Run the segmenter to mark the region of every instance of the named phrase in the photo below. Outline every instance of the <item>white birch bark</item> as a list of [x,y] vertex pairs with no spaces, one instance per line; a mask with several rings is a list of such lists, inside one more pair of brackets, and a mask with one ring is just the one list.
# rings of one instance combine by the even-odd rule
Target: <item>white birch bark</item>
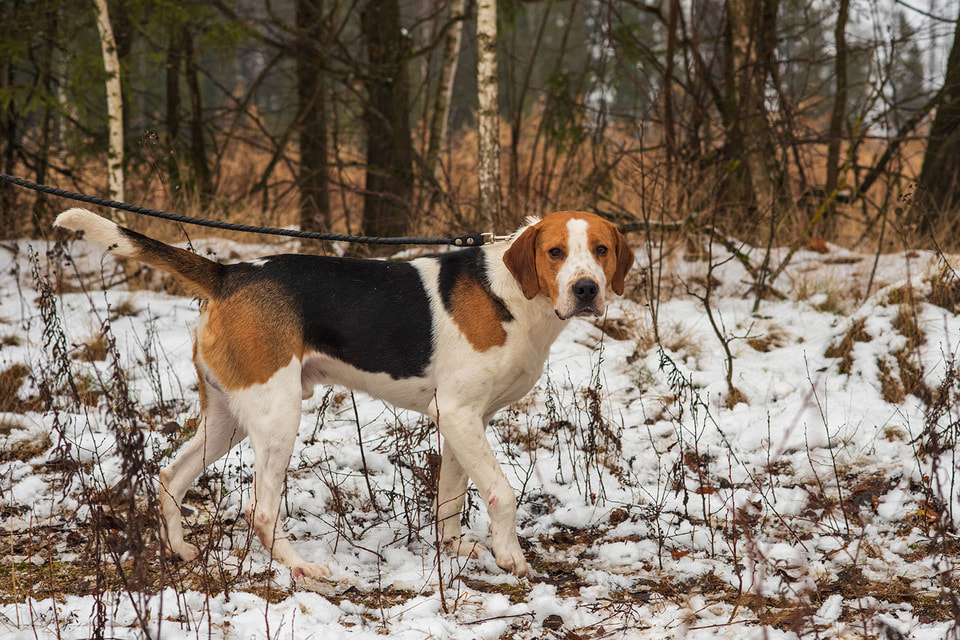
[[[124,138],[122,114],[122,101],[120,68],[114,36],[111,24],[106,0],[94,0],[97,13],[97,27],[99,32],[106,75],[106,94],[109,137],[108,170],[108,186],[109,198],[120,201],[124,200],[123,154]],[[122,222],[122,212],[119,216]]]
[[497,228],[500,222],[499,112],[498,107],[498,89],[496,0],[477,0],[478,84],[478,161],[479,211],[480,223],[491,229]]

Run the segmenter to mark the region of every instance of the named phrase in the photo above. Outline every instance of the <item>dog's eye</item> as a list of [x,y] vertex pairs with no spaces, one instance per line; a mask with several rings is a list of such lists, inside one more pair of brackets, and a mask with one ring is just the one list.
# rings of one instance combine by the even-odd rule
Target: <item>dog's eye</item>
[[562,249],[558,248],[553,248],[548,251],[549,256],[554,259],[561,259],[564,257],[564,253]]
[[596,256],[601,257],[606,256],[608,252],[608,248],[603,245],[598,245],[594,250]]

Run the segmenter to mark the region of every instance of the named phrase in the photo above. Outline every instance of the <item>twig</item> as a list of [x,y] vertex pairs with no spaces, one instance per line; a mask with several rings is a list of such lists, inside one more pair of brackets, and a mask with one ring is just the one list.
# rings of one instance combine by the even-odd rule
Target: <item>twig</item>
[[491,621],[509,619],[528,617],[532,619],[536,616],[533,612],[526,612],[528,613],[512,614],[507,614],[461,623],[468,626],[485,623]]
[[357,404],[355,398],[354,392],[352,390],[350,393],[354,415],[358,433],[358,444],[360,452],[363,469],[363,474],[373,509],[379,518],[381,515],[370,480],[368,467],[366,461],[361,427],[359,419]]

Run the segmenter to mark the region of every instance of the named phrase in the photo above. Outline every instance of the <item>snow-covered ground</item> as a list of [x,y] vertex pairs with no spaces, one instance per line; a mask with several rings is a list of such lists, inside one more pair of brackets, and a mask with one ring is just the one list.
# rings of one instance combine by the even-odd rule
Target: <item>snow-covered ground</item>
[[[673,250],[640,282],[648,258],[640,255],[626,298],[614,304],[603,322],[575,319],[555,345],[542,380],[526,399],[499,414],[487,433],[519,498],[518,519],[535,575],[522,581],[497,569],[489,554],[471,562],[436,553],[430,521],[430,481],[438,435],[418,417],[342,389],[320,390],[305,402],[299,442],[288,476],[284,521],[304,557],[332,565],[331,584],[297,585],[250,536],[242,514],[250,489],[253,453],[242,443],[203,476],[187,499],[194,538],[208,547],[208,567],[170,567],[158,558],[146,487],[196,422],[198,405],[189,334],[198,314],[196,301],[136,286],[108,261],[103,292],[98,259],[80,242],[69,247],[77,262],[47,261],[48,245],[24,242],[0,250],[0,390],[8,390],[0,416],[0,525],[2,532],[0,636],[11,638],[373,638],[876,638],[939,639],[958,634],[957,579],[960,465],[956,456],[960,383],[952,363],[960,343],[960,287],[941,257],[919,251],[879,257],[830,248],[827,254],[801,250],[773,285],[785,298],[770,297],[755,310],[750,278],[740,262],[714,255],[714,267]],[[210,240],[194,244],[228,261],[279,249]],[[481,500],[468,498],[468,527],[482,543],[489,534]],[[141,523],[143,542],[138,546],[130,522]],[[704,283],[714,282],[706,313]]]

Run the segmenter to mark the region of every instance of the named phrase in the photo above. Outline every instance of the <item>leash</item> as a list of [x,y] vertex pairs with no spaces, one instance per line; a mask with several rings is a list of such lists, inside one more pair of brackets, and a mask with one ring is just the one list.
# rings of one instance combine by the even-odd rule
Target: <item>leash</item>
[[64,190],[33,182],[4,173],[0,173],[1,180],[26,188],[64,198],[177,222],[220,229],[243,232],[352,243],[394,245],[447,245],[475,247],[505,239],[510,236],[496,236],[492,233],[474,233],[451,237],[370,237],[306,231],[230,223],[193,217],[156,210],[107,199]]

